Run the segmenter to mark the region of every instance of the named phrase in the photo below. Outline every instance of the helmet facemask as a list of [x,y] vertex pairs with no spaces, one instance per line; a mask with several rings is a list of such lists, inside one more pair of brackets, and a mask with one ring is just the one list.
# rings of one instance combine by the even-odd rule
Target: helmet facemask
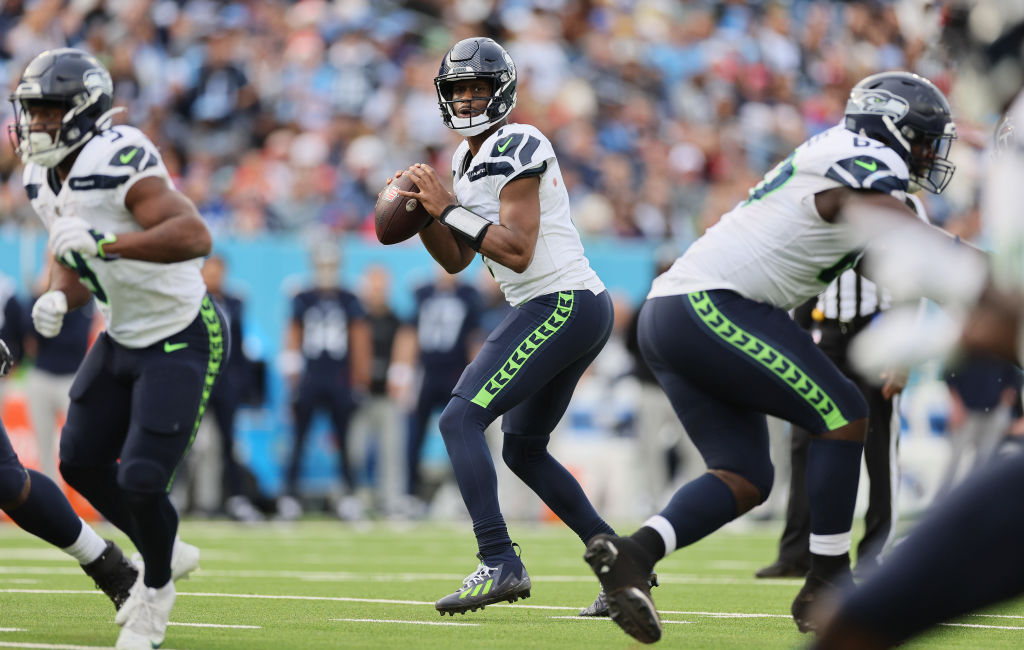
[[[446,125],[463,135],[469,136],[481,133],[491,124],[502,118],[508,111],[508,107],[503,105],[501,96],[493,91],[498,82],[497,75],[490,74],[484,75],[474,75],[464,77],[450,76],[443,79],[439,78],[435,80],[442,116]],[[479,79],[486,80],[491,89],[487,95],[476,95],[454,99],[453,89],[457,81],[472,81]],[[460,117],[459,108],[466,103],[470,104],[471,113],[470,117]],[[476,109],[481,101],[487,101],[486,105],[482,110]]]
[[957,139],[955,124],[948,122],[942,134],[923,134],[915,137],[911,127],[903,127],[902,132],[909,142],[911,155],[908,165],[911,182],[921,188],[936,194],[941,193],[952,179],[956,166],[948,158],[953,140]]

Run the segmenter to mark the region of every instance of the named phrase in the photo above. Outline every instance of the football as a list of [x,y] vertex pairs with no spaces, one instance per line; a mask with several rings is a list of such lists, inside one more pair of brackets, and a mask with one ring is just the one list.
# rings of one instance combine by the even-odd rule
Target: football
[[398,194],[396,190],[417,191],[417,187],[410,176],[403,174],[384,187],[379,195],[375,208],[375,229],[378,240],[385,245],[398,243],[412,237],[429,224],[432,218],[416,199],[404,197]]

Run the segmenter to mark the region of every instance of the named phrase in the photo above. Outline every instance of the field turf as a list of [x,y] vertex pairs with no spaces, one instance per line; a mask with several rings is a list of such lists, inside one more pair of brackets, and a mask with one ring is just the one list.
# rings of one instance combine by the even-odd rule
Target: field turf
[[[332,521],[244,526],[223,522],[184,521],[180,536],[202,549],[201,570],[177,586],[178,595],[164,649],[457,648],[461,649],[598,648],[640,647],[608,620],[578,619],[573,615],[597,596],[598,584],[582,560],[582,545],[562,526],[511,524],[533,582],[533,597],[513,605],[488,606],[484,611],[441,618],[432,601],[455,589],[476,566],[469,524],[368,525],[362,529]],[[657,568],[662,585],[653,592],[665,625],[661,648],[799,648],[807,644],[787,614],[801,580],[754,580],[753,571],[772,560],[779,524],[731,527],[663,561]],[[66,555],[9,524],[0,524],[0,648],[91,648],[112,646],[117,636],[113,607]],[[1018,648],[1024,646],[1024,601],[1016,601],[940,628],[909,646],[915,648]],[[126,547],[126,538],[107,526],[99,526],[100,532]]]

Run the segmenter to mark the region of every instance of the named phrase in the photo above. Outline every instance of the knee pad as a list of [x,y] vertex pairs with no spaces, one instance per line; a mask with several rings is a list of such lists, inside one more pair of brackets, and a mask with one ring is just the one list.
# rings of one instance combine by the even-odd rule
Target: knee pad
[[10,462],[6,462],[0,465],[0,508],[14,508],[20,505],[23,499],[22,495],[28,476],[25,469],[16,458]]
[[166,493],[171,477],[170,471],[161,464],[152,460],[143,458],[134,458],[126,461],[122,460],[118,470],[117,479],[118,486],[127,492],[149,495]]
[[538,436],[533,436],[505,433],[502,451],[502,458],[506,465],[515,472],[535,461],[546,456],[548,443],[550,439],[550,435]]

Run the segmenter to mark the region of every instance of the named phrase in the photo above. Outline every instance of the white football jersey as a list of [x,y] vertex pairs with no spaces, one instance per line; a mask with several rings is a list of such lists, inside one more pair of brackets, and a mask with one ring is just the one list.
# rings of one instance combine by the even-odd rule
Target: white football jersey
[[[24,185],[34,209],[49,230],[54,221],[64,216],[77,216],[88,222],[97,230],[116,234],[143,230],[124,205],[127,192],[137,181],[154,175],[172,182],[155,146],[136,128],[121,125],[97,134],[83,146],[63,184],[58,181],[55,171],[30,163],[24,169]],[[197,317],[206,288],[200,272],[202,259],[166,264],[124,259],[106,261],[96,258],[86,260],[80,257],[75,262],[82,281],[93,293],[106,321],[108,334],[116,341],[129,348],[146,347],[182,330]]]
[[908,167],[895,152],[883,144],[837,125],[809,139],[766,175],[748,196],[693,244],[667,271],[655,279],[648,297],[684,294],[701,290],[728,289],[750,299],[789,310],[820,293],[834,278],[857,262],[864,243],[853,227],[843,222],[828,223],[819,216],[814,201],[815,194],[839,186],[883,192],[905,201],[909,178]]
[[1017,292],[1024,292],[1024,221],[1021,217],[1021,207],[1024,203],[1024,129],[1024,91],[1012,103],[1006,115],[1013,131],[1007,134],[1005,142],[994,151],[988,160],[981,195],[981,212],[987,238],[992,247],[991,265],[994,283],[1002,289]]
[[521,274],[487,258],[483,259],[510,304],[515,306],[542,295],[566,290],[587,289],[596,294],[604,290],[604,285],[590,266],[577,231],[571,220],[568,195],[552,146],[546,137],[535,127],[523,124],[506,124],[488,137],[476,155],[470,158],[468,141],[463,141],[453,156],[453,183],[456,196],[461,205],[494,223],[499,223],[500,192],[511,179],[539,174],[540,222],[535,252],[532,261]]

